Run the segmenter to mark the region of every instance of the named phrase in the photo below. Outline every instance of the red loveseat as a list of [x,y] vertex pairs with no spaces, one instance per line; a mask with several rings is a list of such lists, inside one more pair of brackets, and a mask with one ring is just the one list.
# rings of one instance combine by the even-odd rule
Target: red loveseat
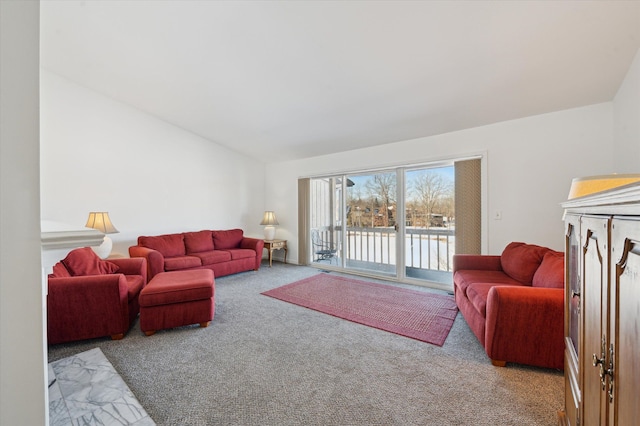
[[52,344],[108,336],[115,340],[121,339],[130,328],[139,313],[138,295],[147,282],[147,268],[145,259],[114,259],[107,261],[102,260],[88,247],[72,250],[64,260],[54,265],[53,272],[48,277],[47,314],[47,331],[48,343]]
[[242,228],[229,230],[208,230],[152,236],[138,236],[138,244],[129,248],[130,257],[143,257],[147,259],[148,275],[150,281],[157,273],[181,270],[202,269],[211,269],[216,277],[247,271],[259,269],[263,253],[264,241],[259,239],[244,237]]
[[494,365],[503,366],[508,362],[558,369],[563,369],[564,299],[564,253],[554,251],[548,248],[514,241],[506,247],[501,255],[454,255],[453,266],[454,293],[457,306],[471,329],[479,340]]

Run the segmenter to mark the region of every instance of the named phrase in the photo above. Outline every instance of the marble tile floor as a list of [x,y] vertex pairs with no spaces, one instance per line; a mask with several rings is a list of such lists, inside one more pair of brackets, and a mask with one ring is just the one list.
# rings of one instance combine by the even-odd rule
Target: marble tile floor
[[146,426],[155,424],[99,348],[96,348],[50,363],[48,367],[49,389],[49,403],[50,425],[125,425]]

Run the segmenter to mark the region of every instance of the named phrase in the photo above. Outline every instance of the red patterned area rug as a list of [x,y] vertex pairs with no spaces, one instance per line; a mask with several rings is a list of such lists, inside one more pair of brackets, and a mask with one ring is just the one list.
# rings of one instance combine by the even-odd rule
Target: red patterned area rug
[[262,294],[281,300],[335,316],[344,319],[440,346],[444,344],[452,326],[458,310],[452,295],[443,295],[368,282],[322,273],[305,279],[264,292]]

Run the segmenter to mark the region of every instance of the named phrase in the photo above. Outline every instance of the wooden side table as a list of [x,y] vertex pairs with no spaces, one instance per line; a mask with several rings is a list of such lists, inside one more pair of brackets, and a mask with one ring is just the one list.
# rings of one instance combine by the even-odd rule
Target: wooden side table
[[287,240],[275,239],[273,240],[264,240],[264,248],[269,251],[269,267],[273,266],[272,265],[273,251],[276,250],[284,250],[284,263],[286,263],[286,259],[288,251],[287,246]]

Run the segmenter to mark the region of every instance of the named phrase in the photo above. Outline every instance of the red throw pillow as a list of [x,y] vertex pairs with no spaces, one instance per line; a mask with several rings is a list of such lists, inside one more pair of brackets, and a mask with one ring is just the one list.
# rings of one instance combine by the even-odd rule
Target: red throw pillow
[[208,230],[202,230],[204,231],[192,232],[188,232],[184,233],[184,242],[187,254],[192,253],[199,253],[214,250],[214,244],[212,235],[212,231]]
[[541,264],[533,276],[532,287],[557,288],[564,288],[564,280],[565,276],[564,267],[564,252],[549,251],[544,256]]
[[62,278],[71,277],[71,275],[64,265],[60,262],[57,262],[53,267],[52,273],[47,277],[52,278]]
[[212,232],[214,243],[216,249],[223,249],[238,248],[243,238],[243,229],[230,229],[232,230],[218,231],[214,231]]
[[165,257],[183,256],[186,254],[184,242],[184,236],[181,234],[165,234],[167,235],[151,236],[140,236],[138,239],[138,244],[145,247],[158,251]]
[[544,256],[550,249],[545,247],[517,242],[511,242],[504,250],[501,256],[501,265],[504,272],[512,278],[526,285],[531,285],[535,273],[541,263]]
[[113,263],[100,259],[90,247],[83,247],[85,248],[76,249],[70,252],[61,262],[72,276],[101,275],[114,273],[118,271],[119,267]]

